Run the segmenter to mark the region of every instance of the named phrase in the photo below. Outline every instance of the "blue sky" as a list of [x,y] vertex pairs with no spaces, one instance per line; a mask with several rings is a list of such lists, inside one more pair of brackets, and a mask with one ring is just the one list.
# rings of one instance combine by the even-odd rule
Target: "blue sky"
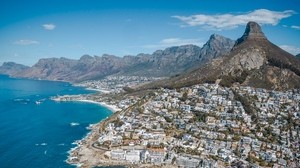
[[234,39],[241,36],[245,28],[245,24],[250,20],[259,22],[269,40],[285,49],[293,54],[300,53],[300,0],[251,0],[247,1],[239,0],[146,0],[43,0],[39,1],[33,0],[11,0],[0,2],[0,63],[11,61],[33,66],[40,58],[57,57],[62,57],[78,59],[84,54],[95,55],[110,54],[118,56],[133,55],[140,53],[151,53],[155,50],[177,45],[192,44],[202,46],[208,39],[211,34],[216,33]]

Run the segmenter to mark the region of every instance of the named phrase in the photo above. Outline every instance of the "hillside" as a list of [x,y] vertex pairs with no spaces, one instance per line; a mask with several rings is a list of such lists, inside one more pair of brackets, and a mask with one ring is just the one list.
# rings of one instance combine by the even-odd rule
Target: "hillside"
[[170,80],[160,81],[145,87],[141,89],[163,87],[175,88],[185,86],[189,86],[194,84],[208,82],[213,82],[218,81],[221,85],[230,86],[234,83],[239,83],[245,86],[250,86],[264,88],[268,89],[283,90],[295,88],[300,88],[300,60],[296,58],[292,55],[270,42],[261,30],[261,28],[256,22],[249,22],[242,37],[237,40],[233,48],[229,54],[220,58],[214,60],[210,63],[200,68],[171,79]]

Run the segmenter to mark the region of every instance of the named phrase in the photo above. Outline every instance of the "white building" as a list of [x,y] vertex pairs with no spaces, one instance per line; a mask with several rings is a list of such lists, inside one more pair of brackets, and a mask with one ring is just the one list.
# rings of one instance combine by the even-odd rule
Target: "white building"
[[132,163],[138,163],[140,160],[140,153],[142,153],[138,150],[129,150],[131,151],[126,151],[125,157],[126,161],[128,161]]

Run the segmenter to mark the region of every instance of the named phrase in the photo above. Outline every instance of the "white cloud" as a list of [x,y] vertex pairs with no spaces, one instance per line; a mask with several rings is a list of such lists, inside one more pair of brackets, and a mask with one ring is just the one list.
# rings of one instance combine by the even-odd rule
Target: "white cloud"
[[295,29],[300,30],[300,26],[292,25],[291,28]]
[[51,23],[48,24],[44,24],[42,25],[45,30],[54,30],[56,27],[57,26]]
[[242,25],[244,26],[246,24],[250,21],[254,21],[259,23],[260,24],[264,24],[277,25],[281,19],[283,19],[291,16],[296,13],[296,12],[292,10],[278,11],[272,11],[265,9],[259,9],[243,14],[224,14],[208,15],[202,14],[187,16],[171,16],[174,18],[178,19],[185,23],[181,26],[199,26],[204,29],[211,30],[217,30],[232,29]]
[[300,53],[300,48],[298,47],[287,45],[280,45],[279,47],[288,52],[294,55],[296,55]]
[[17,40],[19,41],[15,41],[14,44],[21,45],[28,45],[39,44],[39,42],[34,40]]
[[179,46],[183,45],[192,44],[199,46],[203,46],[201,45],[205,44],[198,39],[190,39],[174,38],[169,38],[165,39],[162,39],[161,41],[156,44],[148,45],[144,45],[143,48],[151,48],[160,49],[173,46]]

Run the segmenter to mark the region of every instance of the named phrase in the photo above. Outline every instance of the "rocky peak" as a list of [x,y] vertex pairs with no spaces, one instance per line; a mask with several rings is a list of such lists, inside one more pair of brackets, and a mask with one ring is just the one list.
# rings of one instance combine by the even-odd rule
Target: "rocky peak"
[[228,53],[231,49],[235,43],[235,41],[220,35],[216,34],[212,34],[209,39],[203,46],[200,53],[202,61],[203,60],[207,60],[207,61],[220,56]]
[[214,41],[215,40],[220,41],[224,40],[225,37],[222,36],[214,33],[214,34],[211,35],[209,39],[209,41]]
[[236,45],[237,45],[247,40],[265,40],[267,39],[261,29],[260,25],[258,23],[251,21],[247,24],[244,34],[243,35],[243,36],[236,41]]
[[94,57],[93,57],[89,55],[83,55],[82,57],[81,55],[80,61],[87,61],[94,60]]
[[260,25],[258,23],[254,22],[248,22],[248,24],[247,24],[245,32],[243,36],[253,37],[257,37],[261,38],[261,37],[265,38],[265,36],[261,29]]

